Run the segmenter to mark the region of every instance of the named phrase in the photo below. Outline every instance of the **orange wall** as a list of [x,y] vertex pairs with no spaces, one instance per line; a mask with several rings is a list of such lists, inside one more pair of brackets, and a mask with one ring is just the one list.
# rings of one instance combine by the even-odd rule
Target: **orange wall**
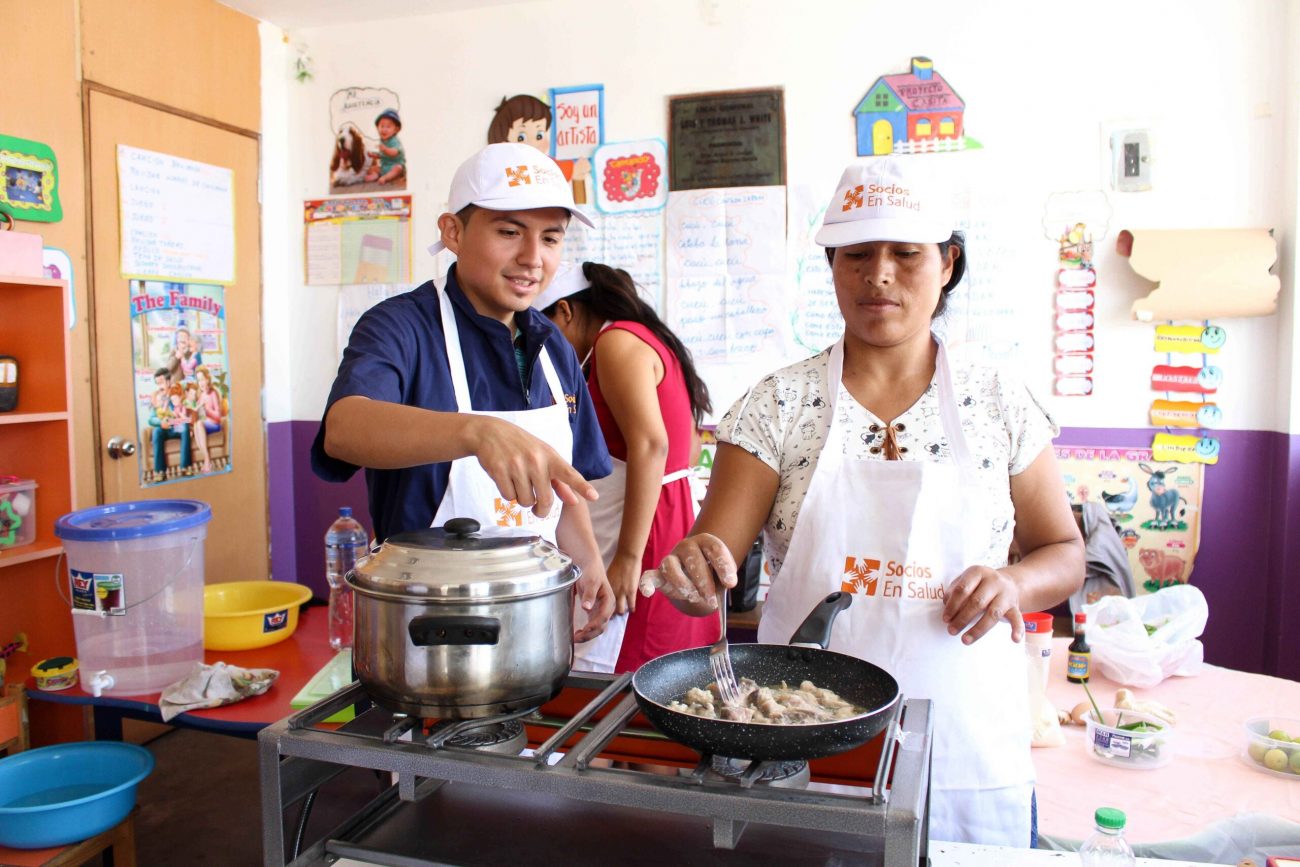
[[[260,129],[260,48],[256,21],[211,0],[0,0],[6,32],[32,37],[6,40],[3,56],[12,81],[0,102],[0,133],[44,142],[56,151],[63,219],[60,223],[17,223],[18,230],[41,234],[45,245],[62,248],[74,263],[77,321],[71,333],[73,441],[73,508],[97,504],[97,445],[94,434],[91,383],[92,348],[86,278],[87,228],[82,102],[82,78],[247,130]],[[54,594],[54,559],[46,559],[0,568],[0,644],[9,641],[17,630],[29,633],[30,651],[10,658],[6,681],[22,680],[33,662],[49,656],[76,653],[70,613]],[[34,745],[82,738],[81,714],[67,708],[31,702],[31,728]]]

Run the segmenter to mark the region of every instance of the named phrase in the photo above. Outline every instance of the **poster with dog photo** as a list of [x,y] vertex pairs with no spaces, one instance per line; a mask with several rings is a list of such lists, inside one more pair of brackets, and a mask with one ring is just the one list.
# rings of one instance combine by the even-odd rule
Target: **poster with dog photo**
[[1101,506],[1127,552],[1135,593],[1140,596],[1189,579],[1199,542],[1204,486],[1204,466],[1199,464],[1175,464],[1153,461],[1150,448],[1100,447],[1057,447],[1055,451],[1064,477],[1067,497],[1072,506],[1082,507],[1087,503]]
[[334,92],[329,102],[329,119],[332,138],[332,149],[329,164],[329,193],[333,195],[400,190],[407,189],[407,166],[404,148],[401,142],[402,121],[397,93],[383,88],[351,87]]
[[130,282],[130,310],[141,487],[146,487],[231,471],[231,436],[229,367],[224,299],[225,286],[210,284],[193,284],[135,280]]

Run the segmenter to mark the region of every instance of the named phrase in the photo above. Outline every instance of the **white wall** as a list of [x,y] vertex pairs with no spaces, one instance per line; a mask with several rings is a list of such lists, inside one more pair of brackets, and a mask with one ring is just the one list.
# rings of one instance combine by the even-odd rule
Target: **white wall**
[[[583,83],[605,84],[607,141],[665,135],[667,95],[743,87],[784,86],[790,184],[830,192],[841,167],[855,157],[852,109],[878,75],[905,71],[912,54],[927,55],[965,100],[967,131],[982,142],[980,200],[992,203],[1006,254],[1001,265],[1008,295],[1024,314],[1023,367],[1040,394],[1050,392],[1050,309],[1056,246],[1042,235],[1041,213],[1049,193],[1100,187],[1105,164],[1100,124],[1130,118],[1150,127],[1155,143],[1154,191],[1112,195],[1111,237],[1099,244],[1096,395],[1051,401],[1059,422],[1074,427],[1144,427],[1151,398],[1152,327],[1131,321],[1128,306],[1148,288],[1112,250],[1117,228],[1272,227],[1284,244],[1284,295],[1290,292],[1297,145],[1292,112],[1297,74],[1285,57],[1298,28],[1284,0],[1099,1],[1084,7],[1005,0],[911,4],[860,0],[790,3],[773,0],[663,0],[657,4],[542,0],[530,3],[296,32],[315,60],[315,80],[295,84],[277,30],[265,27],[266,55],[266,98],[265,240],[268,419],[318,419],[334,373],[336,293],[328,288],[303,286],[301,200],[326,194],[330,140],[327,105],[330,94],[345,86],[388,86],[400,95],[415,217],[416,276],[432,277],[432,262],[425,254],[455,166],[482,144],[495,105],[503,96]],[[1231,429],[1297,430],[1298,383],[1279,382],[1277,359],[1290,360],[1294,307],[1288,303],[1282,316],[1226,321],[1229,342],[1217,360],[1227,379],[1219,400]],[[287,129],[287,147],[271,149],[280,129]]]

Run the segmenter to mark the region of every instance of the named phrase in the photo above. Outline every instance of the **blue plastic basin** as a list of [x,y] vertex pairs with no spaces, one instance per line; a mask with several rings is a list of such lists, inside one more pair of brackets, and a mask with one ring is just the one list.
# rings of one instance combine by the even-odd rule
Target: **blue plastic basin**
[[117,742],[99,741],[62,744],[21,752],[0,760],[0,845],[16,848],[41,848],[59,846],[87,839],[111,828],[128,816],[135,803],[137,786],[154,768],[154,757],[143,747]]

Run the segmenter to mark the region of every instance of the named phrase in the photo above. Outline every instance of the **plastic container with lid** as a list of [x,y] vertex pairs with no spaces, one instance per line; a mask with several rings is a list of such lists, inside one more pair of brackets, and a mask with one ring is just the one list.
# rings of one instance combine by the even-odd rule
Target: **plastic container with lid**
[[28,544],[36,539],[36,489],[39,485],[33,480],[19,478],[15,476],[0,476],[0,549],[6,549]]
[[1300,781],[1300,719],[1264,716],[1250,718],[1245,722],[1246,748],[1242,755],[1250,765],[1257,770]]
[[1085,716],[1086,732],[1084,747],[1092,757],[1106,764],[1129,769],[1153,769],[1162,767],[1172,761],[1175,736],[1175,729],[1167,721],[1145,713],[1126,709],[1114,709],[1103,712],[1103,720],[1099,723],[1091,710]]
[[107,504],[63,515],[55,524],[55,534],[62,540],[68,560],[70,595],[83,690],[98,695],[104,693],[131,695],[152,693],[185,676],[203,656],[204,544],[211,511],[207,504],[196,500],[157,500]]

